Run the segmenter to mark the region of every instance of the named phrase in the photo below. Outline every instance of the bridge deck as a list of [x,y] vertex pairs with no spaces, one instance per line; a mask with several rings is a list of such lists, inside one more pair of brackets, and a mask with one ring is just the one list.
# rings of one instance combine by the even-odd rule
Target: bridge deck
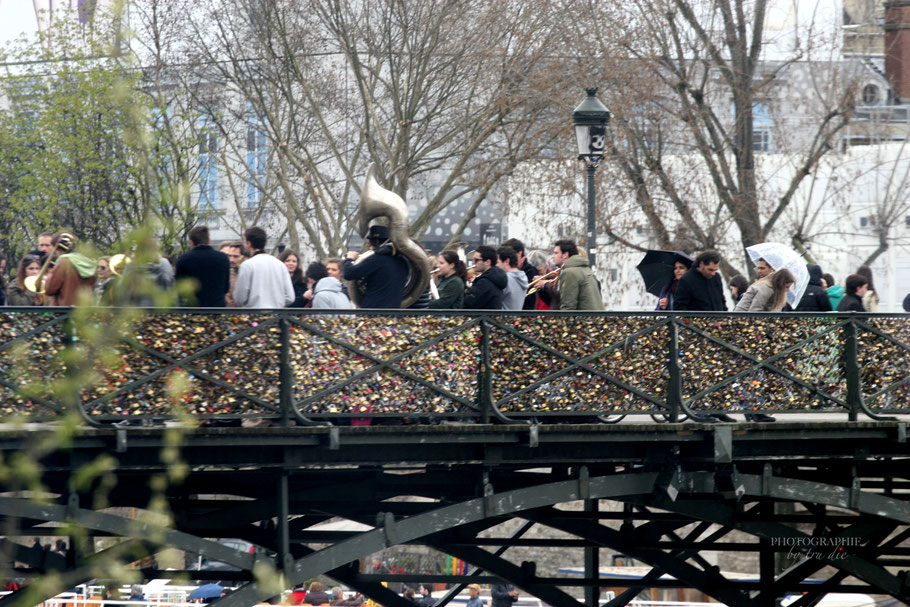
[[[675,576],[674,586],[697,588],[730,605],[756,606],[753,593],[820,592],[820,588],[884,593],[910,600],[902,581],[885,567],[906,561],[910,522],[908,447],[905,421],[820,421],[720,424],[495,424],[258,428],[198,427],[74,428],[71,436],[57,428],[0,428],[0,454],[7,462],[26,452],[35,456],[45,492],[43,501],[22,500],[16,490],[31,487],[25,479],[7,480],[0,501],[0,522],[20,536],[49,534],[47,523],[74,525],[96,536],[134,538],[121,546],[127,561],[169,545],[238,567],[233,572],[143,571],[146,577],[185,576],[190,579],[232,579],[244,585],[222,605],[250,605],[271,594],[251,583],[257,559],[284,571],[288,585],[324,573],[370,595],[390,607],[408,606],[379,581],[512,582],[554,607],[580,607],[560,586],[612,584],[590,577],[563,581],[484,549],[535,546],[542,551],[564,547],[609,549],[655,567],[654,582],[665,572]],[[400,543],[422,545],[465,560],[487,570],[458,576],[409,571],[405,577],[359,573],[356,560]],[[37,577],[54,570],[67,579],[91,575],[92,555],[76,555],[73,561],[4,542],[24,566],[5,575]],[[761,565],[759,580],[729,580],[699,557],[701,551],[758,554]],[[805,536],[809,542],[838,541],[850,549],[849,558],[806,556],[795,570],[774,570],[775,555],[792,552],[789,542]],[[160,495],[166,498],[173,527],[168,529],[99,509],[99,489],[107,506],[144,509]],[[563,531],[573,538],[550,542],[485,531],[513,518]],[[242,538],[274,551],[275,556],[255,558],[217,543],[214,538]],[[365,532],[317,531],[310,527],[338,516],[373,528]],[[98,462],[109,462],[84,484],[72,483]],[[165,485],[153,480],[173,471],[179,465],[186,474]],[[558,505],[578,499],[591,506],[582,511],[566,511]],[[9,605],[28,604],[22,594],[4,598]],[[600,511],[600,502],[617,501],[624,506]],[[728,536],[735,529],[747,536]]]
[[[823,592],[845,589],[882,593],[910,603],[910,582],[891,567],[910,569],[910,491],[907,435],[910,407],[910,318],[895,315],[467,314],[324,314],[287,311],[146,311],[138,318],[121,318],[121,310],[9,310],[0,315],[0,403],[6,423],[0,429],[0,523],[8,537],[67,535],[81,547],[65,557],[0,539],[9,577],[41,578],[45,583],[3,598],[7,607],[28,605],[96,575],[105,559],[127,564],[169,546],[234,566],[232,573],[145,570],[144,575],[239,580],[243,588],[219,601],[219,607],[245,607],[276,593],[252,581],[263,564],[279,572],[288,586],[324,573],[390,607],[412,606],[355,565],[358,560],[392,546],[420,545],[485,569],[459,576],[418,572],[407,578],[451,582],[508,580],[552,607],[580,607],[560,586],[586,584],[591,605],[600,548],[627,555],[654,568],[641,588],[669,572],[680,586],[697,588],[730,606],[765,607],[784,592],[807,592],[796,607],[806,607]],[[533,539],[519,537],[538,524],[570,536],[564,543],[585,550],[586,577],[571,582],[537,574],[534,563],[513,563],[500,552]],[[757,554],[759,581],[728,579],[702,556],[703,551]],[[848,553],[800,554],[784,566],[775,567],[790,542],[845,546]],[[720,411],[737,415],[758,411],[778,414],[777,423],[707,423],[706,414]],[[370,526],[369,531],[327,533],[311,529],[336,516]],[[273,552],[261,557],[223,546],[217,538],[243,538]],[[127,540],[96,554],[80,538],[116,536]],[[484,537],[512,518],[521,521],[515,534]],[[651,416],[688,417],[686,423],[652,423]],[[121,514],[149,509],[160,514],[135,520]],[[563,503],[583,501],[584,511],[566,512]],[[159,426],[114,426],[119,421],[167,424]],[[636,593],[629,591],[608,606],[623,606]],[[239,427],[266,420],[272,427]]]
[[[718,463],[776,462],[794,458],[861,461],[877,458],[900,458],[910,456],[907,440],[907,421],[877,421],[855,422],[831,420],[791,421],[784,419],[775,423],[707,424],[703,423],[565,424],[523,425],[481,424],[344,427],[278,427],[256,428],[216,427],[82,428],[72,437],[72,448],[50,452],[40,459],[46,472],[66,471],[101,453],[116,453],[119,471],[164,469],[157,452],[180,434],[182,460],[194,468],[209,469],[282,467],[300,470],[330,465],[381,468],[390,466],[469,465],[508,467],[635,464],[641,466],[668,461],[670,454],[693,465],[712,465]],[[27,450],[45,430],[0,428],[0,454]]]

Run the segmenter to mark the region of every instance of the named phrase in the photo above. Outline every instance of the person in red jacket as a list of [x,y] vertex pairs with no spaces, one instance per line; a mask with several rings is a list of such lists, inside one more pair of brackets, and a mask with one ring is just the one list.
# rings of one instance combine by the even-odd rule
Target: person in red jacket
[[288,601],[290,605],[301,605],[304,601],[306,593],[305,585],[301,583],[295,587],[289,596]]

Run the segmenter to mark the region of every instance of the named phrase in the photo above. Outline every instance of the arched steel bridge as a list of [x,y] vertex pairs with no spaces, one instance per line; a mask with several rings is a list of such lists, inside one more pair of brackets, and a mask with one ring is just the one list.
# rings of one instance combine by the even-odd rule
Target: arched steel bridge
[[[100,554],[74,549],[65,557],[5,539],[6,576],[56,579],[41,595],[38,584],[3,599],[11,605],[30,604],[95,575],[94,564],[109,556],[126,563],[170,546],[236,567],[240,589],[215,603],[221,607],[250,605],[276,594],[256,573],[264,563],[280,573],[288,586],[324,573],[389,607],[410,605],[380,581],[510,582],[554,607],[579,607],[565,587],[586,586],[586,603],[594,604],[598,586],[628,586],[608,607],[624,605],[645,587],[665,585],[664,572],[674,576],[673,586],[696,588],[728,605],[769,606],[786,593],[804,593],[797,607],[811,605],[827,592],[850,590],[910,599],[907,565],[910,507],[907,502],[908,320],[899,316],[689,316],[642,314],[541,315],[367,314],[332,315],[253,312],[149,313],[108,344],[104,360],[92,358],[92,327],[110,327],[95,310],[78,321],[66,312],[12,311],[0,325],[7,415],[24,414],[30,423],[0,430],[4,493],[0,494],[0,515],[7,538],[72,532],[125,539]],[[376,576],[360,573],[357,560],[390,546],[422,544],[476,566],[465,576]],[[575,580],[539,576],[534,563],[508,560],[509,546],[584,547],[586,576]],[[598,554],[602,547],[625,554],[653,568],[642,580],[600,579]],[[758,554],[760,577],[755,581],[729,579],[702,552]],[[172,521],[129,520],[110,507],[142,508],[155,498],[167,498]],[[608,414],[693,415],[686,423],[596,424]],[[715,424],[705,413],[778,412],[777,423]],[[337,516],[369,525],[366,532],[317,532],[310,528]],[[241,553],[217,542],[218,538],[241,538],[270,549],[275,557]],[[572,535],[565,541],[522,538],[532,525],[544,525]],[[522,523],[509,537],[485,537],[482,533],[512,518]],[[775,567],[776,555],[810,547],[785,570]],[[200,580],[202,572],[145,571],[146,577],[185,576]],[[41,490],[16,479],[15,470],[34,470]],[[584,511],[566,511],[559,504],[582,499]],[[197,418],[175,422],[175,407]],[[272,427],[248,427],[254,418],[271,421]],[[43,368],[27,383],[21,370]],[[88,369],[91,381],[68,383]],[[788,422],[790,412],[811,414]],[[75,418],[82,426],[62,431]],[[30,454],[30,467],[15,462]],[[114,426],[119,419],[140,425]]]

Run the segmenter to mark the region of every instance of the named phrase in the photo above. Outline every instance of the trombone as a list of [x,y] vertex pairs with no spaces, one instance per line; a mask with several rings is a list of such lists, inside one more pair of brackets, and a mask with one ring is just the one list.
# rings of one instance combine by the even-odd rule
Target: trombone
[[534,293],[544,286],[544,284],[556,279],[560,270],[559,268],[542,275],[534,278],[529,285],[530,287],[526,293],[526,296]]

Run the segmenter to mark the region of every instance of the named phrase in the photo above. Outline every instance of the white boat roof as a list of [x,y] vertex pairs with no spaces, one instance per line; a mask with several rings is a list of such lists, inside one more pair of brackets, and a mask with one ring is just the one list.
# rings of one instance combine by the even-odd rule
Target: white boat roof
[[[601,577],[613,577],[627,579],[640,579],[649,574],[653,568],[646,566],[620,566],[615,567],[600,567],[599,572]],[[733,581],[758,581],[761,577],[757,574],[726,571],[721,570],[720,574],[726,578]],[[584,569],[578,568],[561,568],[557,571],[562,574],[583,576],[585,573]],[[674,580],[676,578],[669,574],[665,573],[658,579],[665,580]]]

